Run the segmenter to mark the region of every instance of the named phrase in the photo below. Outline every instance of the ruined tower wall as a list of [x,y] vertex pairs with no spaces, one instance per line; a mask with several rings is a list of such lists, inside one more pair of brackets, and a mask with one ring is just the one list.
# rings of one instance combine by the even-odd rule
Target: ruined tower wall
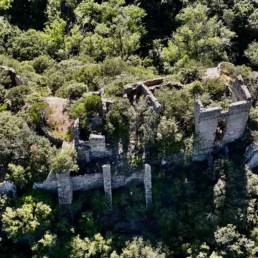
[[222,107],[208,108],[206,110],[198,100],[196,103],[194,116],[195,120],[195,130],[197,137],[193,152],[193,160],[198,161],[204,160],[208,158],[209,153],[211,153],[216,144],[216,132],[218,125],[220,121],[224,121],[226,125],[223,138],[220,145],[224,145],[240,138],[243,134],[245,130],[248,119],[251,106],[251,100],[244,100],[232,103],[227,111],[223,111]]
[[227,112],[226,125],[227,123],[225,133],[223,139],[223,144],[226,144],[234,141],[240,138],[243,134],[245,130],[248,119],[251,106],[251,102],[249,101],[241,101],[233,103],[229,107],[229,111]]
[[193,159],[197,161],[201,161],[206,159],[208,154],[213,150],[217,127],[218,125],[222,110],[223,109],[219,107],[211,108],[206,108],[208,109],[203,108],[200,102],[197,102],[195,108],[194,119],[195,117],[195,130],[198,137],[197,137],[193,153]]

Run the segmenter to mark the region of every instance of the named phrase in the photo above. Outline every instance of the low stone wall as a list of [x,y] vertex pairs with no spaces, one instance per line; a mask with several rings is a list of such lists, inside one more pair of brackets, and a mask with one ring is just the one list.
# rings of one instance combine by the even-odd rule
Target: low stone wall
[[112,206],[112,189],[123,187],[134,181],[144,184],[145,188],[146,200],[146,206],[149,207],[152,201],[151,186],[151,167],[146,164],[143,171],[133,173],[129,176],[120,175],[112,176],[111,171],[110,165],[102,165],[103,174],[99,173],[91,174],[87,174],[79,176],[71,177],[69,173],[59,174],[54,174],[51,172],[45,181],[41,183],[34,183],[33,189],[40,189],[50,191],[58,191],[58,200],[60,206],[66,206],[72,202],[73,191],[87,191],[92,189],[103,188],[106,195],[109,201],[111,208]]
[[142,92],[142,93],[146,98],[147,101],[150,101],[150,103],[153,107],[155,111],[159,113],[161,110],[161,105],[158,100],[149,89],[144,83],[140,85]]
[[129,85],[126,86],[124,92],[125,90],[125,96],[132,102],[136,99],[137,99],[141,96],[145,97],[147,102],[153,107],[155,111],[159,113],[160,112],[162,107],[158,100],[154,95],[153,92],[158,89],[165,88],[172,88],[181,89],[184,87],[181,83],[177,82],[164,82],[164,78],[155,78],[157,79],[146,80],[148,81],[139,82]]

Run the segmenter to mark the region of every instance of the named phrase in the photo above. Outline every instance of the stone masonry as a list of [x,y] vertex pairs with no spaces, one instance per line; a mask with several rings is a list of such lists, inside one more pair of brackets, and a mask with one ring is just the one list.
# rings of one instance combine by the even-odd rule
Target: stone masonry
[[62,207],[71,205],[73,197],[73,187],[72,183],[70,179],[70,173],[62,173],[60,174],[56,174],[57,185],[58,199],[59,205]]
[[45,181],[41,183],[33,183],[33,189],[41,189],[56,192],[57,190],[58,196],[59,206],[61,207],[71,205],[73,196],[73,191],[87,191],[93,189],[99,189],[104,188],[105,193],[109,201],[111,208],[112,206],[112,189],[116,189],[122,187],[124,187],[133,181],[135,181],[144,184],[145,188],[146,200],[146,206],[149,207],[151,203],[152,199],[151,184],[151,167],[146,164],[144,171],[137,171],[132,173],[128,176],[121,175],[111,176],[111,172],[110,165],[106,165],[102,166],[103,173],[87,174],[73,177],[68,174],[70,173],[56,174],[50,171],[49,175]]
[[104,190],[107,200],[108,200],[109,208],[112,209],[112,184],[111,173],[111,169],[109,164],[102,166],[103,174],[103,180]]
[[77,153],[77,158],[79,163],[84,163],[84,162],[88,163],[92,160],[95,159],[110,158],[112,155],[112,150],[108,149],[106,145],[105,136],[101,135],[94,134],[90,134],[89,139],[89,141],[85,141],[81,140],[80,139],[79,119],[78,119],[74,121],[73,128],[74,145]]
[[254,142],[246,148],[245,156],[247,167],[251,169],[258,167],[258,144],[255,142]]
[[151,170],[151,166],[147,164],[145,164],[144,171],[144,183],[145,193],[145,197],[146,207],[149,208],[151,206],[152,202],[152,181]]
[[[220,107],[204,108],[200,100],[197,100],[195,104],[194,116],[195,124],[195,131],[197,136],[197,140],[194,146],[193,155],[193,161],[202,161],[207,159],[210,153],[212,153],[215,147],[221,147],[238,139],[242,136],[245,130],[248,119],[251,106],[251,96],[246,86],[242,84],[241,80],[236,79],[233,86],[230,89],[233,102],[234,103],[230,104],[228,110],[224,110]],[[225,125],[223,130],[222,139],[216,139],[216,134],[220,123],[222,123]]]
[[105,152],[106,150],[105,136],[101,135],[94,134],[90,134],[89,139],[89,143],[90,147],[93,152]]

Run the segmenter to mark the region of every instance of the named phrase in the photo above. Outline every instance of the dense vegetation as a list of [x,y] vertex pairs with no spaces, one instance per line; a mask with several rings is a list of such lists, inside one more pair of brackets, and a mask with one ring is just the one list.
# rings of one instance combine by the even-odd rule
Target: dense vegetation
[[[108,257],[117,258],[210,257],[215,258],[258,257],[258,217],[257,212],[258,176],[256,171],[251,171],[245,167],[244,153],[246,145],[257,139],[258,121],[258,111],[256,104],[258,97],[258,74],[252,72],[258,69],[258,1],[247,0],[78,0],[0,0],[0,66],[14,68],[20,81],[16,84],[8,70],[0,69],[0,181],[7,180],[14,182],[17,188],[17,197],[0,196],[0,257]],[[71,119],[80,118],[82,138],[86,138],[92,130],[104,132],[109,142],[118,149],[121,144],[126,151],[128,164],[135,167],[142,165],[143,157],[153,166],[153,206],[148,211],[144,205],[143,187],[133,184],[127,189],[114,190],[113,195],[113,213],[109,212],[104,194],[98,190],[75,195],[71,210],[72,216],[63,215],[58,206],[55,195],[44,191],[32,190],[32,183],[43,181],[51,170],[57,172],[68,170],[78,171],[75,152],[69,148],[60,150],[60,146],[52,144],[40,131],[41,111],[52,113],[40,98],[54,96],[68,99],[68,113]],[[217,66],[222,61],[230,62],[235,65],[227,64],[228,73],[233,77],[241,74],[253,97],[253,106],[247,130],[243,138],[229,146],[229,152],[226,156],[221,154],[216,157],[212,168],[208,168],[206,164],[192,163],[190,157],[194,138],[193,113],[194,101],[197,96],[207,105],[221,104],[224,108],[228,105],[224,85],[220,80],[201,81],[205,68]],[[183,83],[184,89],[160,89],[154,93],[163,106],[161,114],[157,114],[141,97],[135,106],[123,97],[125,84],[160,76]],[[93,93],[101,89],[106,97],[114,102],[106,115],[102,114],[101,98]],[[104,117],[104,124],[99,128],[91,128],[88,122],[92,116]],[[53,125],[53,130],[57,136],[67,140],[71,139],[71,132],[61,135]],[[135,152],[127,149],[132,137],[135,143]],[[167,166],[160,166],[160,160],[170,160]]]

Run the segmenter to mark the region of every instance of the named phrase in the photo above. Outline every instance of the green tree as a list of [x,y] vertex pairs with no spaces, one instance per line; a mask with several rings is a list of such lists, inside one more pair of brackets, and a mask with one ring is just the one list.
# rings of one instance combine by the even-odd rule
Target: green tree
[[12,46],[13,42],[15,39],[21,32],[17,27],[10,24],[7,20],[2,17],[0,17],[0,53],[6,54],[7,53],[12,53]]
[[42,202],[36,203],[24,203],[20,208],[15,208],[7,207],[5,211],[2,216],[3,229],[7,234],[8,238],[11,238],[15,242],[21,239],[25,239],[31,242],[34,238],[36,233],[45,228],[49,226],[50,222],[50,216],[52,211],[50,207]]
[[237,231],[236,226],[232,225],[233,224],[228,224],[227,226],[217,229],[217,230],[214,234],[215,240],[218,247],[221,255],[226,258],[229,257],[243,257],[243,258],[247,257],[251,257],[254,245],[254,242],[247,238],[246,236],[242,235]]
[[31,60],[38,56],[43,55],[46,53],[46,48],[43,36],[44,36],[42,32],[34,30],[35,29],[30,29],[28,30],[18,34],[13,40],[12,43],[12,48],[10,49],[9,50],[14,58],[22,61],[23,60]]
[[66,173],[72,171],[76,171],[78,170],[78,166],[76,160],[76,153],[72,145],[67,144],[60,150],[58,150],[56,154],[51,157],[50,164],[50,168],[53,172],[60,173]]
[[97,234],[98,230],[98,226],[95,220],[92,212],[85,212],[81,214],[81,217],[79,221],[80,229],[83,234],[87,236],[94,236],[94,234]]
[[118,101],[113,104],[111,110],[107,113],[106,118],[106,129],[109,135],[114,141],[119,142],[120,140],[124,143],[127,144],[129,139],[130,119],[130,115],[129,108],[130,107],[129,102],[125,100],[120,100],[122,101]]
[[88,1],[82,1],[75,10],[76,19],[81,31],[83,32],[85,36],[82,42],[82,48],[83,52],[92,56],[99,60],[103,60],[108,56],[120,56],[125,59],[139,48],[139,41],[143,33],[142,20],[145,14],[144,10],[135,5],[126,5],[124,0],[109,0],[99,3],[93,0]]
[[171,152],[177,152],[179,149],[180,144],[179,144],[182,139],[182,135],[179,130],[178,126],[174,118],[170,119],[165,119],[167,118],[163,116],[161,119],[157,129],[157,140],[161,146],[162,154],[165,155]]
[[216,16],[209,18],[208,12],[209,10],[206,5],[196,4],[197,5],[192,5],[185,8],[178,14],[177,19],[182,25],[180,26],[172,36],[172,39],[168,43],[168,47],[163,49],[164,60],[170,65],[176,64],[180,67],[184,67],[192,60],[200,61],[204,64],[208,64],[220,60],[227,59],[227,55],[226,51],[231,45],[231,40],[235,34],[225,27],[222,22]]
[[42,34],[43,38],[43,41],[46,47],[47,51],[49,55],[55,58],[63,58],[65,55],[64,51],[65,49],[65,33],[66,23],[63,19],[59,18],[54,20],[44,28],[44,33]]
[[71,250],[70,257],[73,258],[82,257],[86,258],[90,258],[99,257],[106,258],[110,257],[111,250],[111,240],[105,240],[100,234],[96,234],[92,239],[86,238],[82,239],[78,236],[74,237],[71,242],[70,246]]
[[6,177],[6,180],[9,180],[15,183],[15,185],[19,186],[19,188],[25,188],[23,187],[31,181],[31,173],[28,173],[21,165],[17,165],[10,163],[8,165],[8,172],[5,177]]
[[19,161],[24,160],[27,156],[29,148],[33,138],[33,134],[23,119],[17,116],[12,115],[10,112],[0,112],[0,159],[3,164],[9,163],[9,161]]
[[150,243],[149,242],[145,242],[142,238],[135,238],[131,241],[126,242],[125,246],[122,250],[122,254],[118,255],[116,253],[112,253],[111,258],[155,258],[164,258],[166,257],[166,253],[162,251],[161,247],[156,248],[152,247]]
[[97,95],[92,94],[88,95],[87,94],[84,96],[72,105],[71,104],[70,113],[71,117],[76,118],[80,117],[81,118],[87,119],[88,116],[97,115],[101,115],[102,113],[102,106],[101,97]]
[[13,0],[0,0],[0,11],[3,10],[5,11],[9,9],[11,6]]
[[43,257],[51,257],[53,256],[55,252],[55,248],[57,243],[57,235],[54,234],[49,231],[46,231],[42,238],[33,244],[31,249],[32,249],[34,255],[32,256],[36,258]]
[[252,65],[257,67],[258,65],[258,43],[256,42],[252,42],[248,47],[246,51],[245,52],[246,57],[247,57]]

